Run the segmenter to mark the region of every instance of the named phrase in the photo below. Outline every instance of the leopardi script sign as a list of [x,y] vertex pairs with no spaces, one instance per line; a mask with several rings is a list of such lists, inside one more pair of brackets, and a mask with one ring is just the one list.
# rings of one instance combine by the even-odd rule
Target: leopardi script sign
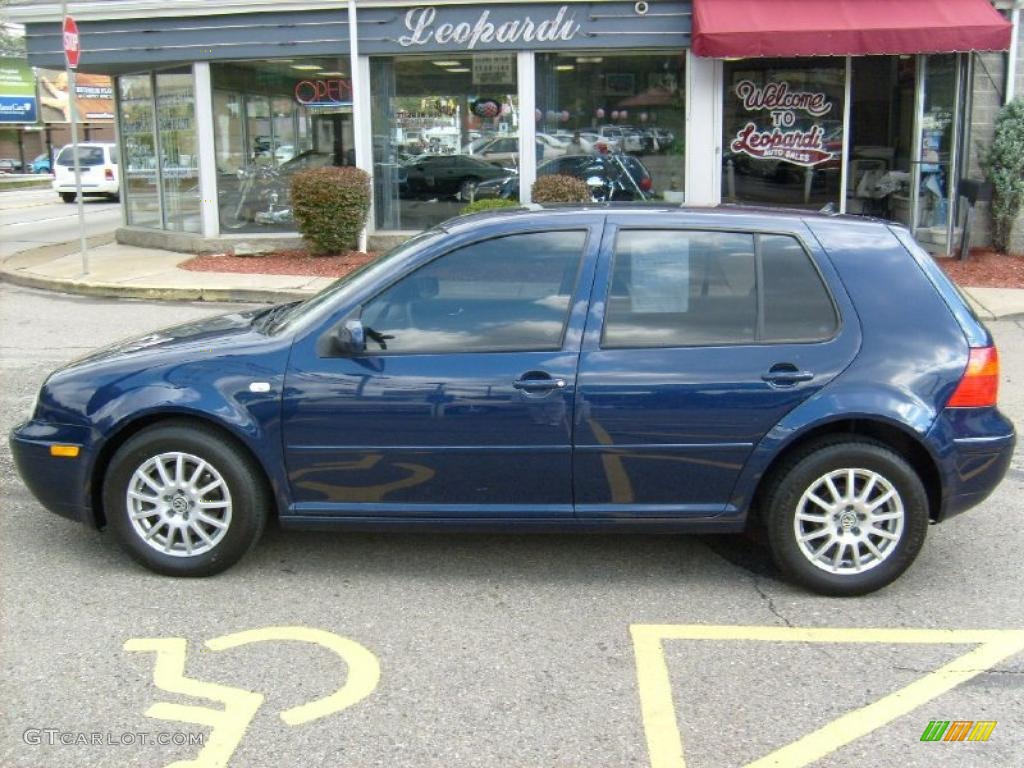
[[633,0],[525,2],[438,2],[413,2],[398,9],[389,4],[372,4],[359,12],[359,50],[369,55],[398,55],[412,53],[450,53],[455,58],[463,54],[535,50],[552,51],[607,49],[636,51],[654,46],[667,49],[686,49],[690,44],[692,3],[688,0],[661,0],[657,3],[637,3]]
[[399,44],[405,48],[424,46],[429,44],[444,45],[456,44],[468,51],[494,43],[554,43],[571,40],[581,31],[581,24],[577,22],[575,12],[571,12],[568,6],[564,5],[543,17],[535,18],[525,15],[498,23],[491,22],[491,11],[485,8],[473,21],[439,21],[437,8],[433,6],[412,7],[405,14],[404,21],[407,33],[398,38]]
[[731,144],[732,151],[758,159],[775,159],[810,168],[832,159],[838,154],[829,150],[825,142],[825,127],[817,123],[797,125],[797,114],[802,112],[812,119],[823,117],[832,111],[833,105],[824,92],[793,90],[787,80],[758,85],[749,80],[741,80],[733,90],[746,112],[766,112],[771,124],[758,123],[756,118],[750,120],[738,131]]

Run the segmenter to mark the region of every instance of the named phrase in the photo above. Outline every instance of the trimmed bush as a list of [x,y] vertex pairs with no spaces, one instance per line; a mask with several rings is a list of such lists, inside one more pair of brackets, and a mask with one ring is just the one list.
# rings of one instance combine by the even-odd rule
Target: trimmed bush
[[993,243],[1001,252],[1009,251],[1011,231],[1015,220],[1024,206],[1024,98],[1016,98],[1001,109],[995,120],[995,133],[991,145],[982,152],[981,166],[993,187],[992,219],[993,227]]
[[519,208],[520,202],[501,198],[490,198],[477,200],[469,204],[462,209],[461,213],[462,215],[500,209]]
[[356,246],[359,234],[365,225],[371,200],[370,177],[363,171],[353,167],[329,167],[298,172],[292,178],[290,193],[293,217],[312,255],[325,255],[342,253]]
[[585,182],[572,176],[554,174],[542,176],[536,180],[531,189],[531,199],[538,203],[584,203],[591,202],[590,190]]

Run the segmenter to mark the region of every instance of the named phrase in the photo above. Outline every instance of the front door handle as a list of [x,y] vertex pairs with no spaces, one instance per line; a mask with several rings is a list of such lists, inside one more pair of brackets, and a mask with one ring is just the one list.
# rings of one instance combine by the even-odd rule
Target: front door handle
[[513,388],[529,393],[544,392],[563,389],[567,386],[565,379],[557,378],[552,377],[548,374],[540,372],[531,372],[513,381]]
[[814,377],[814,373],[806,370],[799,370],[795,365],[789,364],[779,364],[772,367],[769,371],[762,375],[762,379],[768,383],[777,386],[789,386],[797,383],[811,381]]

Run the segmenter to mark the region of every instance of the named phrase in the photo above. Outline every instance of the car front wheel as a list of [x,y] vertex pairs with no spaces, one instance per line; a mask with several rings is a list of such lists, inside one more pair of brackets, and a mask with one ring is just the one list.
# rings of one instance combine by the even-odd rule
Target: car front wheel
[[769,544],[776,564],[787,577],[814,591],[832,596],[849,596],[869,593],[888,585],[908,568],[922,548],[929,519],[927,494],[917,473],[902,457],[880,443],[847,437],[826,439],[792,457],[775,473],[764,500]]
[[243,452],[213,430],[202,426],[176,423],[152,426],[129,439],[113,456],[104,484],[104,506],[109,526],[130,556],[157,573],[178,576],[210,576],[225,570],[244,556],[258,542],[271,506],[259,467]]

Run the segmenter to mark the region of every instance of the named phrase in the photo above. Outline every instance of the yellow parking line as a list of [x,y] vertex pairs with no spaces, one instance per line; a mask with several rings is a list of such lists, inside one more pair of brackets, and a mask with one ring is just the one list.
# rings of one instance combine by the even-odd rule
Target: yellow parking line
[[1010,657],[1024,650],[1024,630],[971,630],[798,628],[762,626],[634,625],[630,629],[635,651],[641,710],[652,768],[685,768],[684,748],[675,710],[663,646],[663,640],[730,640],[772,642],[910,644],[974,644],[979,646],[889,695],[840,717],[811,733],[750,764],[747,768],[801,768],[921,706]]

